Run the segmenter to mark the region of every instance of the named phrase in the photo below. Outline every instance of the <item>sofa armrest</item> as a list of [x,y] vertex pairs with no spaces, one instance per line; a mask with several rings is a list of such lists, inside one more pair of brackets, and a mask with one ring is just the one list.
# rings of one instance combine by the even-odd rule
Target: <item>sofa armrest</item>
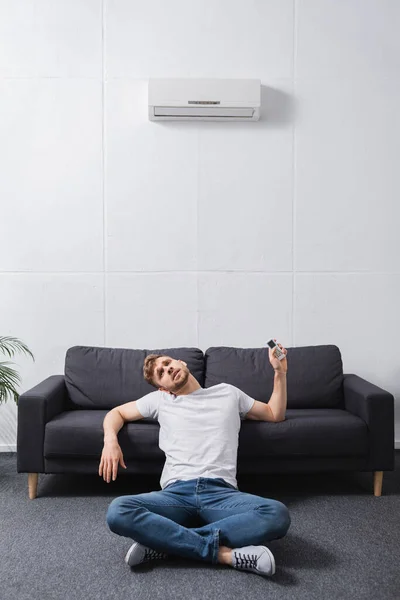
[[388,392],[354,374],[344,374],[343,384],[345,409],[364,420],[368,426],[370,443],[369,448],[369,467],[375,471],[394,470],[395,454],[395,430],[394,407],[394,396]]
[[45,425],[57,415],[66,410],[67,394],[64,375],[56,375],[49,377],[34,387],[20,395],[18,402],[17,447],[17,472],[23,472],[34,473],[45,472],[43,451],[44,443]]

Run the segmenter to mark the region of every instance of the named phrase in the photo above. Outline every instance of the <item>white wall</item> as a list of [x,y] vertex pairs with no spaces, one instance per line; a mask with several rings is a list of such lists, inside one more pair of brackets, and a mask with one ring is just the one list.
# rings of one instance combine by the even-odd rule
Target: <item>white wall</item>
[[[400,441],[400,390],[398,297],[400,293],[399,181],[400,107],[400,3],[393,0],[207,0],[139,0],[0,0],[0,334],[21,337],[35,353],[36,363],[17,357],[24,391],[51,374],[62,373],[66,348],[78,344],[140,348],[225,345],[259,348],[271,335],[287,346],[337,344],[342,353],[345,373],[356,373],[395,394],[397,405],[397,437]],[[259,123],[150,123],[147,118],[147,81],[149,77],[260,77],[263,85],[263,115]],[[16,449],[17,409],[11,401],[0,407],[0,450]]]

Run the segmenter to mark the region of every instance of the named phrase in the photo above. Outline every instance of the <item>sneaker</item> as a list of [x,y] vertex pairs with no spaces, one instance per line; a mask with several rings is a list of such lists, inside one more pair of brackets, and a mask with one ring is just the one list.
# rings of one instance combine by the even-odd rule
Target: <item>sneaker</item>
[[250,571],[263,576],[270,576],[275,574],[275,560],[271,551],[265,546],[256,546],[252,545],[233,549],[232,554],[232,566],[236,569]]
[[125,562],[131,567],[135,566],[139,564],[153,560],[160,559],[168,559],[168,554],[154,550],[150,548],[144,546],[137,542],[134,542],[128,551],[125,557]]

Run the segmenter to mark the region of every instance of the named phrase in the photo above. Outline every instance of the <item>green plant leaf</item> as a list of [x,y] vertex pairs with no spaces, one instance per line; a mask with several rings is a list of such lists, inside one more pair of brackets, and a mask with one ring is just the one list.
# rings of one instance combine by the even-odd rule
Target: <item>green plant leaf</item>
[[[14,365],[14,363],[7,361],[4,362],[0,362],[0,404],[4,401],[5,403],[10,395],[18,405],[19,394],[16,388],[21,382],[21,377],[17,371],[8,365]],[[16,352],[21,352],[30,356],[34,362],[34,357],[31,351],[26,344],[17,338],[9,336],[0,336],[0,354],[2,353],[12,358]]]
[[4,402],[6,402],[8,397],[9,396],[14,399],[14,401],[18,404],[19,395],[17,391],[14,387],[14,386],[9,384],[5,382],[0,382],[0,406],[4,400]]
[[11,382],[16,383],[21,382],[21,378],[18,372],[6,365],[14,364],[15,363],[5,362],[0,362],[0,382],[3,380],[7,380]]
[[0,351],[8,355],[11,359],[15,353],[20,352],[24,353],[32,357],[33,361],[35,360],[33,355],[31,351],[26,344],[17,338],[8,336],[0,336]]

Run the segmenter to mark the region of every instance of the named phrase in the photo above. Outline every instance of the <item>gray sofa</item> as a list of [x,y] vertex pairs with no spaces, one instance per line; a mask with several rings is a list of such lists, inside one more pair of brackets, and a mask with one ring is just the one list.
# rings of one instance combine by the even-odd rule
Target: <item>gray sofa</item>
[[[66,473],[97,474],[103,446],[103,419],[110,409],[155,391],[143,378],[142,369],[145,357],[150,353],[164,354],[183,360],[203,388],[225,382],[236,386],[256,400],[268,402],[273,389],[273,369],[269,361],[267,348],[210,347],[204,354],[199,348],[173,348],[146,350],[75,346],[66,351],[65,374],[51,376],[20,396],[18,406],[17,451],[17,472],[28,473],[28,489],[31,500],[37,496],[38,473],[61,474]],[[344,374],[339,348],[334,345],[287,348],[288,371],[287,380],[288,401],[285,422],[274,423],[242,419],[239,441],[237,476],[242,474],[301,473],[336,471],[369,471],[374,473],[374,495],[381,496],[383,471],[394,469],[394,395],[353,374]],[[161,474],[165,456],[158,446],[159,424],[152,418],[124,424],[118,436],[127,469],[119,468],[118,476],[133,476],[144,473]]]

